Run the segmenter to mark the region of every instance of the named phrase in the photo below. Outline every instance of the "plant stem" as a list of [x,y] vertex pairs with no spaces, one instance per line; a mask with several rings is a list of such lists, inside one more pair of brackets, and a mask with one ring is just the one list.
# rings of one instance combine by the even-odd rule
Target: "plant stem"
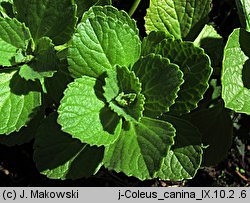
[[142,0],[135,0],[131,8],[130,7],[129,16],[131,17],[133,15],[141,1]]

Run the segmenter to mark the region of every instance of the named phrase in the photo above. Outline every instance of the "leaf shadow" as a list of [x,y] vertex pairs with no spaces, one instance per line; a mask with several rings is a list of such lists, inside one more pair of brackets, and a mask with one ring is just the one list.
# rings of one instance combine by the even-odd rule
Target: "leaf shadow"
[[242,73],[242,78],[245,89],[246,88],[250,89],[250,59],[249,59],[244,63]]
[[38,81],[32,82],[34,81],[27,81],[20,76],[18,72],[16,72],[11,79],[10,82],[9,86],[12,93],[20,96],[21,95],[27,95],[31,92],[41,92],[41,87]]
[[30,121],[17,132],[16,131],[6,136],[7,135],[0,135],[0,144],[3,144],[7,146],[12,146],[21,145],[25,143],[29,143],[34,137],[41,122],[43,118],[43,112],[42,112],[40,107],[38,107],[32,110],[34,111],[29,115]]
[[244,53],[249,59],[244,63],[242,71],[242,78],[243,84],[245,88],[250,89],[250,48],[248,40],[250,39],[250,34],[244,30],[242,29],[240,30],[239,41],[241,49]]
[[114,112],[111,109],[108,105],[108,104],[104,96],[104,88],[103,88],[105,85],[105,78],[109,76],[107,74],[105,71],[104,73],[100,75],[97,79],[96,83],[94,87],[95,93],[98,99],[99,99],[105,103],[105,105],[101,110],[99,115],[103,128],[103,130],[111,134],[114,134],[117,126],[118,125],[120,121],[120,117]]
[[[87,177],[91,175],[95,172],[103,158],[104,151],[103,147],[90,146],[86,144],[66,133],[61,130],[61,126],[57,122],[58,115],[55,111],[45,119],[43,121],[39,128],[35,137],[34,150],[34,159],[36,163],[37,167],[40,172],[44,172],[50,170],[55,170],[54,173],[49,172],[47,175],[53,174],[51,178],[55,178],[55,173],[57,178],[66,179],[75,179],[83,177]],[[66,166],[67,170],[63,171]],[[64,164],[71,163],[68,165]]]
[[224,43],[222,38],[216,38],[209,37],[202,39],[200,43],[200,47],[204,49],[206,54],[210,57],[211,61],[211,63],[212,67],[219,66],[223,58],[223,55]]

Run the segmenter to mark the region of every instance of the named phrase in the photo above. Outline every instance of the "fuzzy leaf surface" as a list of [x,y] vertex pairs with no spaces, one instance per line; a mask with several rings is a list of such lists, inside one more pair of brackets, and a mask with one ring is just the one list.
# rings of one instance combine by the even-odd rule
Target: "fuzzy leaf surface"
[[103,148],[94,147],[90,147],[89,145],[82,143],[78,140],[73,138],[68,134],[61,131],[60,126],[56,123],[57,114],[53,113],[43,121],[39,128],[35,137],[34,150],[34,159],[37,167],[40,172],[41,173],[52,179],[76,179],[84,177],[88,177],[96,173],[100,166],[103,156]]
[[222,84],[222,97],[225,103],[225,107],[229,108],[237,112],[242,113],[250,114],[250,105],[249,101],[250,97],[250,81],[249,77],[250,71],[250,49],[249,47],[250,33],[242,29],[237,29],[230,35],[224,50],[224,55],[222,73],[222,78],[221,76]]
[[82,75],[86,75],[95,77],[99,77],[103,72],[110,70],[114,70],[115,65],[123,66],[127,67],[134,64],[138,59],[140,55],[141,45],[139,37],[129,25],[119,21],[115,21],[114,19],[98,16],[94,18],[89,18],[84,22],[79,24],[77,28],[76,32],[73,37],[72,45],[69,49],[68,61],[70,66],[70,71],[74,77],[81,77]]
[[53,43],[57,45],[66,43],[71,37],[73,33],[77,18],[75,17],[76,9],[75,5],[74,5],[72,0],[52,0],[54,1],[48,0],[14,0],[14,6],[17,13],[17,19],[22,22],[23,22],[29,27],[35,42],[37,42],[41,37],[46,36],[52,39]]
[[29,30],[26,26],[15,19],[5,18],[0,17],[0,66],[5,66],[9,67],[17,64],[15,58],[17,55],[19,51],[22,56],[21,57],[25,58],[23,51],[24,52],[25,52],[31,37]]
[[22,79],[18,74],[16,70],[1,70],[0,73],[0,134],[9,134],[15,131],[18,131],[29,122],[36,112],[38,107],[41,105],[41,98],[40,89],[37,83],[32,82],[28,82]]
[[212,70],[209,57],[205,54],[203,49],[194,46],[192,42],[186,42],[169,38],[160,43],[155,49],[155,53],[163,56],[169,59],[171,63],[174,63],[178,65],[180,69],[184,74],[184,82],[180,88],[180,90],[178,93],[178,97],[175,101],[175,104],[170,107],[170,113],[176,114],[180,114],[187,113],[196,108],[198,103],[203,97],[203,95],[209,86],[208,83]]
[[142,93],[146,99],[144,107],[145,108],[144,115],[148,117],[157,117],[166,112],[169,111],[170,106],[174,104],[174,102],[177,97],[177,93],[179,90],[181,85],[184,81],[182,80],[183,75],[178,66],[170,63],[170,61],[166,58],[161,57],[161,55],[150,54],[136,62],[132,69],[142,84]]
[[164,180],[178,181],[180,180],[193,178],[195,175],[201,164],[202,158],[202,153],[203,151],[201,145],[201,135],[197,128],[190,123],[182,119],[175,117],[170,116],[166,116],[165,120],[169,122],[173,125],[176,130],[175,143],[171,148],[168,153],[164,160],[163,164],[161,168],[157,173],[157,177]]
[[126,12],[122,10],[120,11],[116,8],[112,6],[93,6],[86,12],[85,12],[81,21],[82,22],[86,22],[86,20],[90,18],[94,18],[98,16],[105,18],[112,18],[113,20],[121,22],[122,24],[126,24],[136,33],[134,34],[139,34],[139,30],[137,27],[136,22],[135,20],[130,18],[130,17]]
[[159,170],[164,157],[166,156],[170,148],[173,144],[173,138],[175,134],[175,130],[170,123],[145,117],[143,117],[139,123],[129,123],[123,128],[119,137],[115,143],[105,148],[104,160],[104,164],[108,169],[113,170],[117,172],[122,172],[129,176],[135,176],[141,180],[150,179],[154,177],[156,172]]
[[151,0],[150,5],[147,11],[147,14],[145,18],[146,22],[146,29],[147,33],[154,31],[163,31],[172,35],[178,39],[187,38],[192,35],[191,39],[196,33],[196,29],[202,28],[204,26],[203,24],[207,17],[211,9],[211,4],[212,0]]
[[67,133],[87,144],[100,146],[103,145],[108,145],[114,142],[117,138],[121,130],[121,119],[106,106],[103,98],[102,97],[102,85],[100,81],[93,78],[87,76],[83,76],[82,78],[75,79],[75,81],[69,84],[67,89],[65,90],[64,95],[58,110],[59,115],[58,119],[58,123],[62,126],[62,130]]

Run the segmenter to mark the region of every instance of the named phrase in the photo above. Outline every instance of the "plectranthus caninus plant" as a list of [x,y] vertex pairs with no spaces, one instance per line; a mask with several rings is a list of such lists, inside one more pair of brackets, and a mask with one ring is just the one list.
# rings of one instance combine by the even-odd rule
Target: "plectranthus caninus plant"
[[164,180],[180,180],[192,178],[202,165],[209,165],[214,149],[204,129],[204,124],[210,119],[217,122],[229,122],[229,135],[231,127],[228,114],[221,103],[202,111],[196,110],[209,87],[212,68],[218,66],[222,53],[215,53],[211,45],[203,41],[210,37],[217,39],[216,48],[222,48],[221,37],[211,25],[205,25],[211,6],[211,0],[196,1],[192,0],[179,1],[165,0],[151,0],[145,19],[146,37],[141,37],[136,22],[127,13],[112,6],[112,1],[62,0],[58,1],[18,0],[11,1],[3,0],[0,7],[0,123],[0,142],[9,145],[21,144],[34,139],[34,160],[39,171],[48,177],[54,179],[75,179],[96,174],[102,167],[136,177],[141,180],[157,178]]

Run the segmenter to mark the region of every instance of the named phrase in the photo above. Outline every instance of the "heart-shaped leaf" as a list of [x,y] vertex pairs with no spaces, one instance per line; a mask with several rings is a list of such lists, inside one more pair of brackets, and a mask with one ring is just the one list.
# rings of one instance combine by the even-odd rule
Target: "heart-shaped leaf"
[[147,33],[154,31],[163,31],[172,35],[178,39],[183,38],[187,38],[192,39],[202,28],[206,22],[206,19],[211,9],[211,4],[212,0],[151,0],[150,5],[147,11],[147,14],[145,18],[146,22],[146,29]]
[[83,22],[78,25],[76,32],[73,37],[72,41],[72,45],[69,49],[68,60],[70,67],[69,69],[74,77],[80,77],[83,75],[98,77],[106,71],[113,70],[115,65],[123,66],[127,67],[134,64],[138,59],[140,55],[141,44],[139,37],[130,26],[122,21],[116,20],[112,18],[105,17],[99,16],[93,17],[95,18],[90,17]]
[[111,170],[115,170],[117,172],[123,172],[129,176],[134,176],[142,180],[146,179],[150,179],[154,177],[156,172],[160,169],[163,159],[167,154],[170,148],[173,144],[173,138],[175,134],[175,130],[172,125],[166,122],[145,117],[143,117],[139,123],[126,123],[119,137],[115,143],[105,148],[104,163],[105,167]]
[[70,83],[64,93],[64,96],[59,107],[58,111],[59,115],[58,119],[58,123],[62,126],[62,130],[67,133],[87,144],[100,146],[103,145],[110,145],[116,140],[120,133],[121,129],[121,119],[113,112],[107,107],[104,101],[100,98],[102,94],[102,85],[99,80],[86,76],[81,77],[83,78],[77,78],[74,82]]

